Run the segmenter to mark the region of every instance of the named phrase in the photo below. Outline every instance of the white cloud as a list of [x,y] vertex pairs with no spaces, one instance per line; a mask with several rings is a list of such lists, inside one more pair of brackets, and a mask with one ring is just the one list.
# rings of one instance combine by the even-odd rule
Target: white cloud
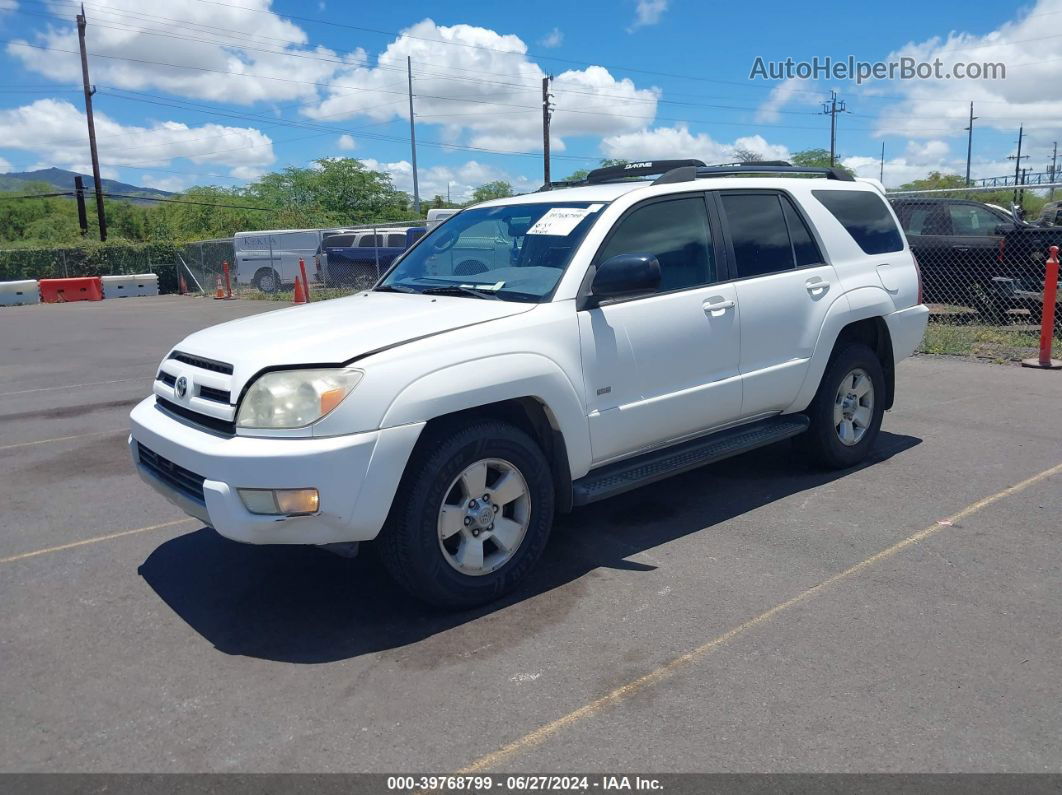
[[2,157],[0,157],[0,174],[8,173],[14,171],[14,167],[9,161]]
[[667,10],[669,0],[637,0],[636,15],[634,22],[628,28],[628,32],[632,32],[642,27],[654,25],[658,23],[663,13]]
[[[440,26],[428,18],[409,27],[380,54],[373,66],[353,66],[337,74],[325,101],[302,112],[310,118],[335,120],[362,115],[376,121],[409,118],[404,86],[407,56],[413,58],[415,111],[419,122],[443,125],[441,139],[456,144],[466,135],[471,146],[508,151],[536,150],[541,147],[541,84],[545,71],[526,57],[527,46],[519,37],[469,25]],[[593,66],[580,70],[569,70],[555,77],[552,87],[556,109],[552,120],[553,146],[563,152],[565,136],[597,135],[638,129],[655,118],[658,88],[640,89],[630,79],[616,79],[603,67]],[[351,85],[373,90],[350,91]],[[441,44],[449,41],[463,46]]]
[[[949,174],[965,175],[965,149],[961,156],[952,156],[950,146],[942,140],[920,141],[908,140],[902,155],[887,158],[884,165],[884,184],[891,189],[918,179],[923,178],[933,171]],[[995,159],[975,159],[971,164],[971,178],[998,176],[1013,171],[1013,163],[1001,158]],[[858,176],[878,178],[881,171],[881,162],[879,158],[863,156],[852,156],[841,159],[842,164],[852,169]]]
[[1062,124],[1062,81],[1058,81],[1058,68],[1050,46],[1045,50],[1039,44],[1052,19],[1062,12],[1062,0],[1040,0],[1015,19],[984,35],[957,32],[916,43],[912,41],[889,55],[889,61],[906,55],[928,63],[939,57],[946,72],[954,72],[955,63],[1003,63],[1006,67],[1006,79],[917,79],[870,83],[865,86],[868,93],[901,94],[905,99],[885,110],[878,122],[878,133],[923,138],[952,134],[960,136],[967,125],[970,101],[974,101],[978,128],[1014,131],[1024,121],[1026,133],[1036,141],[1049,142]]
[[341,134],[337,141],[337,147],[343,151],[350,151],[356,149],[356,143],[354,138],[348,134]]
[[547,48],[555,48],[560,46],[563,44],[564,34],[559,28],[555,27],[540,41],[540,45]]
[[780,110],[793,99],[793,97],[806,91],[807,81],[796,79],[787,79],[780,83],[772,89],[767,98],[756,111],[756,121],[774,123],[780,119]]
[[[249,0],[241,4],[219,4],[180,0],[111,0],[103,10],[88,12],[92,52],[100,56],[92,60],[93,79],[99,83],[140,90],[161,89],[173,94],[241,104],[256,102],[317,98],[317,88],[306,83],[325,82],[348,63],[365,59],[360,48],[343,55],[324,47],[309,47],[307,35],[300,27],[270,11],[271,0]],[[28,69],[58,81],[79,83],[81,77],[76,30],[69,22],[69,6],[61,0],[47,0],[57,20],[28,38],[9,43],[6,51]],[[25,42],[68,52],[57,52],[20,46]],[[143,61],[164,63],[186,68],[176,68]],[[224,31],[247,31],[243,36]]]
[[790,156],[788,148],[783,145],[770,144],[760,135],[740,137],[730,143],[718,142],[706,133],[691,134],[686,125],[680,124],[670,127],[660,127],[605,137],[602,141],[602,151],[607,157],[634,160],[680,159],[695,158],[710,164],[714,163],[733,162],[736,148],[756,152],[765,160],[788,160]]
[[[488,182],[502,180],[510,182],[515,193],[523,193],[537,189],[540,183],[521,175],[515,175],[498,168],[470,160],[458,166],[436,166],[418,169],[418,187],[422,201],[430,201],[436,194],[445,198],[448,194],[453,202],[464,202],[470,200],[474,189]],[[396,188],[412,195],[412,167],[409,161],[402,160],[386,163],[370,158],[366,158],[361,161],[368,169],[387,173],[391,176]]]
[[[233,175],[238,177],[249,168],[257,169],[275,162],[271,138],[255,128],[224,126],[210,123],[194,127],[175,121],[154,122],[151,126],[124,125],[101,113],[95,113],[95,123],[101,164],[113,173],[118,166],[144,167],[166,165],[176,158],[185,158],[197,164],[207,163],[231,167]],[[42,99],[27,105],[0,111],[0,140],[6,148],[33,152],[47,164],[84,171],[88,147],[84,113],[66,100]]]
[[161,177],[148,174],[143,174],[139,179],[139,183],[143,186],[165,191],[176,193],[183,191],[190,183],[185,179],[179,176]]

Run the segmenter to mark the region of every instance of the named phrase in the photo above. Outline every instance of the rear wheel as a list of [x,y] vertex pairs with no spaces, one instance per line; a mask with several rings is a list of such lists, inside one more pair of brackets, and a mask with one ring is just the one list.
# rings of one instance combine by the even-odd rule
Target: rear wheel
[[469,607],[493,600],[513,589],[532,569],[544,549],[553,520],[554,496],[548,462],[536,443],[521,430],[504,422],[473,421],[454,427],[435,429],[421,442],[411,458],[380,541],[381,560],[397,582],[415,596],[434,605],[447,608]]
[[255,274],[253,281],[254,286],[259,290],[263,292],[270,293],[276,292],[280,288],[281,282],[279,274],[274,270],[270,268],[261,268]]
[[866,457],[880,430],[886,397],[884,373],[877,357],[866,345],[853,343],[846,345],[834,353],[820,383],[819,389],[808,411],[811,422],[809,429],[800,439],[800,443],[815,462],[827,468],[838,469],[854,466]]

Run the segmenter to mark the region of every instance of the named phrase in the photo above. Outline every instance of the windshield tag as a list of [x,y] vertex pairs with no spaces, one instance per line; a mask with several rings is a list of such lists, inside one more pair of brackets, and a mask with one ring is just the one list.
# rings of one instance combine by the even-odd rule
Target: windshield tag
[[578,224],[592,212],[590,208],[550,208],[525,234],[534,235],[568,236]]
[[590,205],[587,209],[587,213],[593,213],[599,211],[604,205],[601,203],[595,203]]

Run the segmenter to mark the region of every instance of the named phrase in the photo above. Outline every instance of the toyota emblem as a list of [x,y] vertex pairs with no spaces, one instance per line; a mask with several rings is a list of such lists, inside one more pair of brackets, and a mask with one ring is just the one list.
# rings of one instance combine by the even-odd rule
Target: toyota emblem
[[184,398],[187,392],[188,384],[187,378],[185,376],[181,376],[176,380],[174,388],[177,398]]

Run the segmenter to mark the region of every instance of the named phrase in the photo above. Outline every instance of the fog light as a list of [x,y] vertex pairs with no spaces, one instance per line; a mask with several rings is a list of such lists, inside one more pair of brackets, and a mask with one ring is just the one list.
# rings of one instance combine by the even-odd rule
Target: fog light
[[254,514],[271,515],[302,515],[316,513],[319,508],[319,494],[315,488],[273,490],[261,489],[237,489],[247,510]]

